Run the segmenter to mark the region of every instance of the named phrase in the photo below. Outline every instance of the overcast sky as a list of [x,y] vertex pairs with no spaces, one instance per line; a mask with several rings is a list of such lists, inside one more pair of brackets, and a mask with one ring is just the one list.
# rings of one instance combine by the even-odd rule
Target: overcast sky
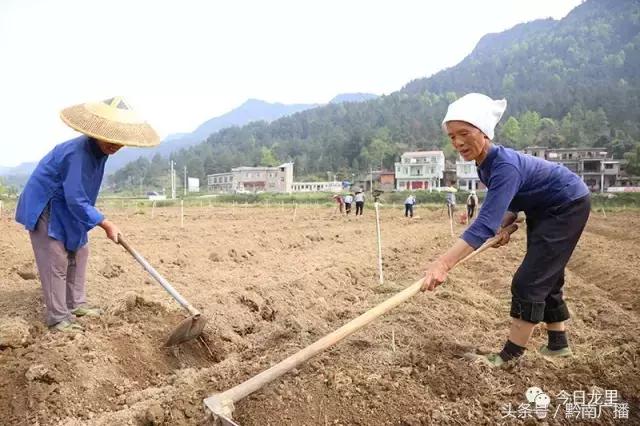
[[225,113],[250,98],[287,103],[326,103],[338,93],[352,92],[391,93],[411,80],[433,74],[462,60],[484,34],[502,31],[522,22],[549,17],[562,18],[581,0],[377,1],[321,0],[261,1],[63,0],[0,0],[0,164],[11,167],[25,161],[37,161],[55,145],[76,135],[58,119],[59,110],[68,105],[122,95],[162,134],[191,131],[205,120]]

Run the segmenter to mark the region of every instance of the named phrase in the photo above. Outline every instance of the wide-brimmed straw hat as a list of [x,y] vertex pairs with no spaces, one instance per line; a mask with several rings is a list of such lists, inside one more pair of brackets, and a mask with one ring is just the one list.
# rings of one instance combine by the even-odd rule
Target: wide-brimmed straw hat
[[61,119],[72,128],[82,133],[100,140],[121,145],[141,147],[151,147],[160,144],[160,139],[155,130],[136,113],[122,97],[114,97],[103,101],[92,102],[76,105],[63,109],[60,113]]

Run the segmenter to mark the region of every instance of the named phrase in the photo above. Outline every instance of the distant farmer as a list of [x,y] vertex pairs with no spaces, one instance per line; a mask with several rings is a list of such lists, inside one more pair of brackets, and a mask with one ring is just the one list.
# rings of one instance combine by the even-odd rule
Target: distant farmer
[[353,201],[354,196],[350,193],[344,197],[345,209],[345,211],[347,215],[350,214],[351,208]]
[[445,204],[447,209],[448,215],[449,218],[452,219],[454,215],[456,203],[455,188],[452,186],[445,189],[446,193],[445,198]]
[[473,217],[475,212],[476,207],[478,204],[478,198],[475,191],[472,190],[467,198],[466,204],[467,208],[467,218],[470,222]]
[[360,215],[361,217],[363,214],[363,210],[365,198],[364,192],[360,189],[356,194],[354,198],[356,205],[356,216]]
[[25,226],[29,233],[41,282],[46,310],[46,323],[50,328],[65,332],[83,331],[82,326],[74,322],[74,317],[87,316],[100,316],[101,310],[86,306],[85,287],[87,262],[89,254],[87,232],[96,226],[103,228],[108,238],[118,243],[119,228],[96,209],[95,204],[102,181],[106,159],[124,146],[150,147],[159,144],[159,137],[147,123],[139,119],[137,115],[122,98],[116,97],[103,101],[72,106],[61,111],[60,115],[65,124],[84,134],[58,145],[42,158],[30,177],[20,197],[16,210],[16,220]]
[[549,342],[539,349],[544,356],[566,357],[572,355],[567,339],[564,322],[569,318],[569,311],[563,298],[564,270],[586,224],[590,210],[590,197],[588,189],[582,179],[565,167],[497,145],[493,144],[494,129],[506,108],[506,100],[494,100],[482,94],[473,93],[460,98],[449,106],[442,124],[454,147],[466,161],[476,161],[480,180],[488,189],[485,200],[477,218],[466,230],[456,243],[427,267],[422,290],[432,290],[445,281],[449,270],[464,257],[496,234],[502,237],[496,246],[507,244],[519,211],[525,211],[527,224],[527,252],[513,279],[511,289],[512,297],[510,313],[512,321],[508,339],[500,352],[483,356],[473,355],[491,366],[500,366],[523,355],[533,329],[539,322],[546,322]]
[[340,214],[344,213],[343,212],[344,200],[342,196],[343,195],[337,194],[332,197],[336,203],[336,208],[335,212],[339,211]]
[[411,194],[405,199],[404,203],[405,207],[405,217],[413,217],[413,208],[416,203],[416,199],[414,195],[412,194]]

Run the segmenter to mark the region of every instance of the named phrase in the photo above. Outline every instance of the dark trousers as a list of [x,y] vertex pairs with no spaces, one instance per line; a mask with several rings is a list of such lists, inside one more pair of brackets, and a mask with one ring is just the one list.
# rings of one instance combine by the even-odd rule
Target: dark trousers
[[405,204],[405,217],[413,217],[413,205],[411,204]]
[[467,205],[467,217],[469,220],[473,218],[475,210],[475,206],[473,205]]
[[569,319],[569,311],[563,299],[564,274],[566,266],[584,229],[590,213],[590,195],[569,203],[527,216],[527,251],[522,263],[514,275],[512,282],[512,302],[510,315],[535,324],[542,321],[548,323],[563,321]]
[[351,208],[351,203],[345,203],[345,210],[346,214],[350,214]]
[[364,202],[362,201],[357,201],[356,204],[356,217],[357,215],[361,215],[363,214],[363,210]]

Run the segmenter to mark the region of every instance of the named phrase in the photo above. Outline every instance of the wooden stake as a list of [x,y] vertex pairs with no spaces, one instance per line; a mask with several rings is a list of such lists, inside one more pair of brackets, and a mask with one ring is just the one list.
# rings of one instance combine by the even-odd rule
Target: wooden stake
[[296,219],[297,207],[297,203],[294,203],[293,218],[294,223]]
[[379,220],[379,202],[374,203],[376,215],[376,230],[377,234],[378,254],[379,283],[381,286],[384,282],[382,261],[381,242],[380,222]]
[[152,220],[154,217],[154,212],[156,204],[156,201],[153,201],[152,203],[151,216]]
[[449,215],[450,227],[451,237],[454,237],[453,224],[453,206],[449,204],[447,206]]
[[604,218],[606,218],[606,214],[603,206],[601,207]]
[[184,202],[185,201],[181,200],[181,228],[185,227],[184,226]]

